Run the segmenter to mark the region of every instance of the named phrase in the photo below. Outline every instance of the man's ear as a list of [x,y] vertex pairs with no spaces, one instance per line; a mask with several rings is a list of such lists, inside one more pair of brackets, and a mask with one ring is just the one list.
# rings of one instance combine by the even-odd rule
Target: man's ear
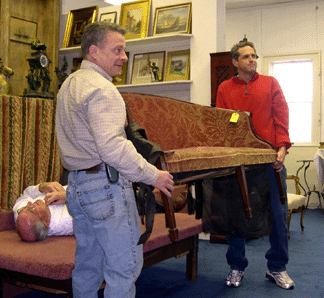
[[91,45],[89,48],[89,53],[92,57],[96,57],[98,49],[99,48],[95,45]]
[[238,67],[238,61],[234,59],[232,59],[232,64],[236,67]]

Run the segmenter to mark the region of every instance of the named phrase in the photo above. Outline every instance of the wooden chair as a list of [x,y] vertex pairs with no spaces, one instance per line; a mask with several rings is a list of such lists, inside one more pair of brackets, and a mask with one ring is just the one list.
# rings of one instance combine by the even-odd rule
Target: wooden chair
[[292,213],[301,213],[300,222],[301,230],[304,231],[304,229],[303,220],[306,209],[306,202],[307,200],[305,195],[301,195],[301,193],[299,185],[299,177],[296,176],[291,174],[287,174],[287,180],[293,180],[295,183],[295,189],[296,189],[295,193],[287,193],[288,205],[287,225],[288,229],[288,237],[290,240],[290,236],[289,232],[291,217]]

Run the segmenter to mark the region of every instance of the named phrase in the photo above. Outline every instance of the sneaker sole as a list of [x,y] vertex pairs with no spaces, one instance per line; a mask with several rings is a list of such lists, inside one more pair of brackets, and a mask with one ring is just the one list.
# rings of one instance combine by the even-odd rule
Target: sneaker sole
[[275,284],[281,288],[288,290],[290,290],[294,289],[294,286],[288,287],[290,288],[282,287],[282,285],[278,282],[277,281],[273,276],[272,276],[267,273],[266,274],[266,278],[267,278],[271,281],[275,283]]

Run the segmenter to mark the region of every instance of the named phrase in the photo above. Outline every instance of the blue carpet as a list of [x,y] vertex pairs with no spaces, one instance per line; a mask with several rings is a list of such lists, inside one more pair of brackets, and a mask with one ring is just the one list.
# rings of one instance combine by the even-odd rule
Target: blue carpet
[[[200,240],[199,244],[198,271],[198,280],[194,282],[185,281],[185,257],[178,259],[173,258],[143,270],[137,282],[137,298],[159,298],[163,297],[186,298],[196,297],[213,298],[217,297],[248,298],[272,297],[281,298],[319,298],[324,297],[324,283],[321,279],[324,262],[324,215],[318,210],[307,210],[304,219],[305,232],[301,232],[299,222],[300,214],[293,214],[291,219],[289,249],[290,259],[287,269],[290,276],[295,282],[295,289],[289,291],[281,289],[265,278],[266,266],[266,260],[264,256],[269,246],[268,236],[261,239],[250,241],[246,244],[246,250],[249,261],[241,287],[237,288],[228,288],[225,284],[225,278],[229,271],[225,256],[227,249],[227,244],[211,244],[205,240]],[[65,295],[52,295],[34,291],[24,295],[16,296],[22,298],[32,297],[37,298],[65,298]],[[98,294],[99,298],[103,297],[102,291]]]

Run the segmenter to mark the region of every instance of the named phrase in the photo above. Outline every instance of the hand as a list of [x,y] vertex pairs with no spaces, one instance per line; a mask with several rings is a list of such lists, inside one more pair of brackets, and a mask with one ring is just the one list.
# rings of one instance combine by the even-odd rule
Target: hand
[[159,170],[159,175],[157,179],[154,184],[151,185],[164,193],[170,198],[171,197],[171,193],[173,190],[173,184],[174,184],[172,175],[168,172]]
[[55,192],[60,192],[65,191],[62,185],[58,182],[45,182],[39,185],[39,191],[48,194],[46,193]]
[[285,158],[287,151],[285,146],[281,146],[283,147],[279,147],[277,155],[277,161],[271,166],[278,172],[280,172],[283,168]]
[[50,205],[54,205],[65,204],[66,202],[65,198],[66,194],[66,192],[63,188],[63,191],[57,191],[51,192],[46,194],[45,198],[45,202],[47,206]]

